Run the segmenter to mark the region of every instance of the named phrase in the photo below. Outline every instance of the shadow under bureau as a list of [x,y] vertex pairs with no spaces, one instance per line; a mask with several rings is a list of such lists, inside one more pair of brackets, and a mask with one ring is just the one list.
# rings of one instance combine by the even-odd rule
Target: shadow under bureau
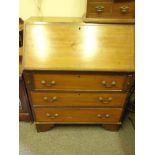
[[24,71],[23,73],[34,119],[36,125],[37,131],[44,131],[48,130],[54,126],[54,124],[102,124],[104,128],[111,130],[118,130],[121,124],[123,114],[126,102],[130,93],[130,90],[134,82],[134,25],[121,25],[99,24],[83,24],[80,18],[31,18],[26,22],[24,36],[24,61],[23,65]]

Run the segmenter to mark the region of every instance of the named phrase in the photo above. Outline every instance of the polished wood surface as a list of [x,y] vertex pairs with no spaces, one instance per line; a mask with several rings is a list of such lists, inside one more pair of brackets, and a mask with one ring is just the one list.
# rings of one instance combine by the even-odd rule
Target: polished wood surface
[[37,133],[38,132],[44,132],[49,130],[53,128],[55,126],[52,124],[36,124]]
[[123,107],[127,94],[128,93],[106,93],[82,92],[36,92],[32,91],[31,93],[32,99],[32,104],[35,106],[53,106],[57,107],[70,106],[74,107],[77,106],[83,106],[85,107],[88,106],[108,107]]
[[133,0],[87,0],[87,6],[86,13],[83,17],[84,22],[97,23],[133,23],[135,22],[135,1]]
[[21,104],[20,108],[20,112],[24,112],[22,113],[27,112],[28,112],[28,108],[27,104],[28,100],[26,93],[25,86],[24,87],[24,82],[21,78],[19,81],[19,97]]
[[124,1],[112,2],[114,3],[110,2],[109,3],[101,1],[102,2],[97,2],[93,1],[93,2],[88,0],[87,7],[87,18],[107,18],[116,19],[114,18],[119,19],[134,19],[135,7],[135,2],[133,0],[131,1]]
[[118,131],[120,129],[121,125],[119,124],[105,124],[104,123],[103,128],[110,131]]
[[19,18],[19,31],[22,31],[24,26],[24,22],[22,18]]
[[19,108],[19,120],[22,121],[31,121],[33,120],[31,111],[28,98],[25,86],[24,81],[22,78],[22,75],[19,80],[19,97],[21,105],[20,103]]
[[55,89],[62,90],[60,89],[71,90],[75,89],[78,90],[123,90],[124,85],[126,81],[127,76],[125,75],[116,75],[114,74],[110,75],[99,73],[83,73],[79,72],[69,73],[63,73],[59,72],[61,73],[56,73],[42,74],[38,73],[33,74],[33,77],[34,89],[45,90]]
[[[44,132],[52,129],[55,125],[56,124],[46,123],[48,122],[44,123],[40,122],[41,123],[35,123],[37,131],[38,132]],[[105,124],[104,123],[103,128],[109,131],[111,131],[115,132],[119,130],[121,126],[121,124]]]
[[25,112],[20,112],[19,115],[19,121],[29,122],[32,121],[32,120],[29,113]]
[[21,46],[19,49],[19,56],[22,56],[23,54],[23,48]]
[[[112,18],[119,18],[117,19],[121,18],[123,18],[127,19],[125,18],[130,18],[134,19],[135,17],[135,2],[133,1],[129,2],[125,2],[113,3],[112,6]],[[126,12],[123,12],[124,11]]]
[[22,73],[23,71],[22,62],[19,61],[19,78],[22,79]]
[[[87,15],[88,19],[90,17],[94,18],[92,17],[97,18],[110,18],[111,14],[111,12],[112,4],[110,3],[98,2],[94,2],[96,3],[90,3],[87,7]],[[96,9],[100,6],[100,7],[104,7],[103,11],[98,10],[100,9]],[[99,12],[97,12],[97,10],[101,11]]]
[[114,0],[89,0],[89,2],[112,2]]
[[25,85],[22,74],[23,72],[22,60],[23,54],[23,49],[22,44],[23,44],[22,40],[23,42],[22,35],[23,37],[22,33],[23,33],[24,22],[20,17],[19,20],[19,101],[20,99],[19,104],[20,102],[19,107],[19,121],[26,121],[28,122],[33,120],[31,111],[28,98],[26,90]]
[[122,109],[120,108],[110,109],[112,108],[102,108],[94,109],[96,108],[91,109],[83,108],[65,108],[67,109],[59,108],[34,108],[35,113],[36,117],[36,121],[43,122],[69,122],[90,122],[119,122],[121,117]]
[[[119,128],[121,122],[124,109],[134,78],[134,26],[129,24],[124,25],[122,24],[84,24],[80,18],[45,18],[32,18],[27,21],[25,26],[24,41],[24,61],[23,65],[24,71],[24,78],[36,126],[38,131],[46,131],[53,127],[53,124],[66,124],[70,123],[77,124],[84,123],[93,124],[104,124],[106,129],[115,130]],[[96,1],[92,0],[94,4],[101,1],[100,0]],[[110,0],[105,0],[108,4]]]
[[128,18],[129,19],[122,18],[124,19],[120,18],[115,19],[113,18],[114,19],[108,18],[92,18],[94,17],[87,18],[85,14],[83,16],[83,21],[87,23],[91,23],[104,24],[102,23],[107,24],[105,23],[110,24],[134,24],[135,23],[135,19],[132,19]]
[[[27,70],[83,70],[116,71],[134,71],[134,25],[121,25],[107,24],[90,24],[67,22],[68,23],[56,22],[40,22],[43,21],[38,19],[29,20],[25,26],[24,41],[24,69]],[[48,20],[45,17],[44,21]]]

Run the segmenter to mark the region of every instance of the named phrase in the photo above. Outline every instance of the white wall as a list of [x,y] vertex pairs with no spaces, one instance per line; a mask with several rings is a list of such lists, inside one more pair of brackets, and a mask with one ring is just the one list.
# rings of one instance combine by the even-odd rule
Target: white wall
[[[82,17],[82,16],[85,12],[86,4],[86,0],[20,0],[19,3],[19,16],[23,18],[24,20],[32,16],[54,16],[71,17]],[[40,10],[36,7],[40,7],[41,11],[38,11]]]

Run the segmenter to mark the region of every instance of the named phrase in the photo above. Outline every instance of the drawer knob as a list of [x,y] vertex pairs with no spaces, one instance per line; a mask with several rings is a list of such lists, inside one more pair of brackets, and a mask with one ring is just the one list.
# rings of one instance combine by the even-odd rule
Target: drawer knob
[[53,115],[56,117],[58,117],[60,115],[56,113],[56,114]]
[[57,99],[57,97],[55,95],[53,98],[52,96],[52,101],[58,100]]
[[51,84],[54,85],[55,85],[56,82],[55,81],[51,81]]
[[104,6],[97,6],[95,7],[97,12],[100,13],[104,11]]
[[43,84],[46,84],[46,82],[47,81],[43,80],[42,79],[41,84],[45,85]]
[[108,118],[111,116],[108,114],[106,114],[105,117]]
[[52,116],[48,113],[46,113],[46,116],[48,117]]
[[51,98],[49,98],[45,96],[44,98],[43,96],[43,99],[44,101],[53,102],[57,100],[57,97],[55,96]]
[[59,114],[55,113],[56,114],[52,114],[46,113],[46,116],[51,118],[55,118],[59,116]]
[[110,88],[116,86],[116,81],[112,81],[111,84],[109,84],[105,81],[102,81],[102,85],[107,88]]
[[103,101],[103,97],[99,97],[99,101]]
[[97,117],[103,119],[110,118],[110,115],[108,114],[103,115],[105,114],[98,114]]
[[43,81],[42,79],[41,84],[46,86],[49,87],[56,84],[56,82],[54,81],[48,82],[44,80]]
[[116,81],[112,81],[111,85],[115,86],[116,85]]
[[105,98],[101,97],[98,98],[100,102],[105,103],[105,104],[111,102],[112,101],[112,97]]
[[128,11],[129,7],[125,6],[121,6],[120,8],[120,12],[123,14],[128,13]]
[[97,117],[100,118],[103,116],[100,114],[98,114]]
[[44,96],[46,97],[43,97],[43,100],[46,101],[48,100],[48,97]]

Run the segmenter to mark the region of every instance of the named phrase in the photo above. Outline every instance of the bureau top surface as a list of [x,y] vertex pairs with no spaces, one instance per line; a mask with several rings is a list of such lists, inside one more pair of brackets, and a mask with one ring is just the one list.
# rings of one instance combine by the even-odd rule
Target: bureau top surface
[[81,18],[51,18],[32,18],[26,21],[24,32],[24,54],[23,69],[26,70],[82,70],[93,71],[134,71],[134,25],[126,24],[102,24],[82,23]]

